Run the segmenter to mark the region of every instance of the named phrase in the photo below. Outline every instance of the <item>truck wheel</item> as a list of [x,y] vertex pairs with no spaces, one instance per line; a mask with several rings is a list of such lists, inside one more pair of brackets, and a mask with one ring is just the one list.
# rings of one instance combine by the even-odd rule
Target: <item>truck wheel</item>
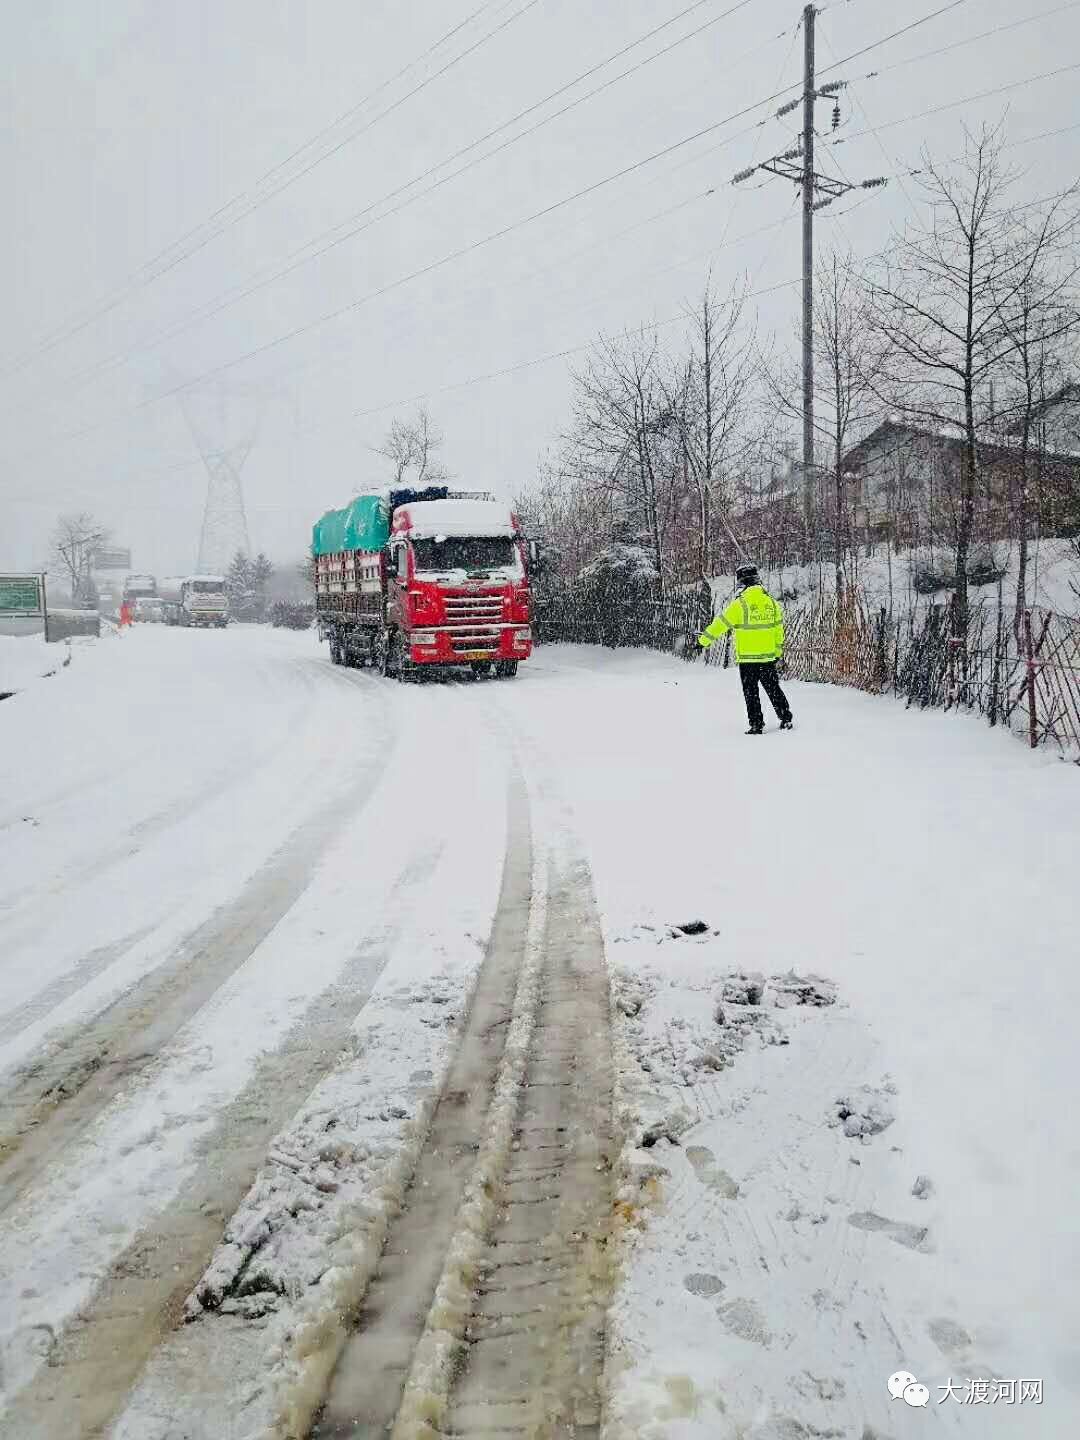
[[515,660],[499,661],[495,663],[495,673],[498,678],[512,678],[517,675],[519,662]]
[[400,640],[396,632],[389,636],[384,636],[381,648],[380,659],[380,666],[383,676],[387,678],[393,678],[397,672]]
[[396,631],[390,635],[385,647],[383,662],[383,674],[388,678],[395,678],[402,684],[414,679],[411,668],[405,658],[403,637],[400,632]]
[[421,677],[418,668],[406,657],[404,639],[400,632],[395,632],[391,640],[392,662],[391,672],[400,683],[416,683]]
[[402,684],[415,682],[419,677],[415,668],[405,656],[405,647],[403,639],[400,634],[395,637],[396,658],[395,671],[397,680]]

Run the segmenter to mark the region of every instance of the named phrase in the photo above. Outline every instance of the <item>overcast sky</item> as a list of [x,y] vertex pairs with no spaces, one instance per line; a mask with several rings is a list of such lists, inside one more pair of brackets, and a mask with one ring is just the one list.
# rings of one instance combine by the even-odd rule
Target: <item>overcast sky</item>
[[[780,180],[731,188],[734,171],[791,145],[797,114],[751,129],[781,102],[759,108],[623,178],[403,285],[393,283],[800,80],[800,5],[772,0],[709,0],[608,66],[602,62],[689,7],[689,0],[41,0],[6,0],[0,8],[0,172],[8,202],[0,235],[5,307],[0,337],[0,568],[33,569],[44,562],[57,513],[85,508],[113,527],[139,570],[168,574],[194,566],[207,478],[192,429],[210,446],[251,447],[242,473],[252,543],[282,562],[302,555],[314,517],[385,474],[373,447],[409,397],[426,393],[453,472],[470,486],[512,494],[535,473],[538,455],[566,421],[570,392],[565,358],[457,389],[444,388],[673,314],[700,290],[710,255],[719,285],[745,277],[755,291],[796,279],[800,260],[796,190]],[[1016,144],[1080,122],[1080,69],[931,114],[936,107],[1080,62],[1080,4],[1048,0],[965,0],[945,14],[821,77],[852,82],[842,106],[844,144],[826,149],[821,167],[852,177],[895,176],[885,190],[856,195],[821,213],[818,240],[871,254],[921,201],[912,170],[924,142],[944,157],[959,150],[962,127],[1006,115],[1011,160],[1023,170],[1016,199],[1038,198],[1078,178],[1080,128]],[[817,19],[819,68],[869,45],[949,0],[829,0]],[[384,220],[389,208],[703,25],[702,32]],[[391,201],[383,198],[596,65],[593,76]],[[797,286],[758,298],[760,326],[787,337],[798,313]],[[241,292],[358,225],[362,232],[248,297]],[[960,41],[1048,10],[1051,16],[937,54]],[[393,284],[337,318],[313,323]]]

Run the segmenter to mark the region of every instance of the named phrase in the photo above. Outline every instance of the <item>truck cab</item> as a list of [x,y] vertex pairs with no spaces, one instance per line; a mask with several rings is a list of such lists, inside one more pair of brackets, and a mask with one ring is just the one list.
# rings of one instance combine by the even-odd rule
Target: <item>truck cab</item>
[[176,577],[162,581],[161,590],[162,610],[167,624],[189,627],[224,628],[228,621],[228,601],[225,578],[219,575],[196,574],[184,577]]
[[490,500],[445,499],[410,503],[395,509],[387,552],[387,622],[391,645],[401,653],[391,657],[391,670],[400,662],[417,666],[467,664],[478,667],[496,666],[497,673],[511,675],[532,650],[527,562],[524,538],[510,508]]

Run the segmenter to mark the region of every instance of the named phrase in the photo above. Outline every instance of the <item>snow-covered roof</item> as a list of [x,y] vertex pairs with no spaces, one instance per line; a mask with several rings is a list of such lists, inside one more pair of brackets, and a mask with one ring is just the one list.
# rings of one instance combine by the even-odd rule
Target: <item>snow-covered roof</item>
[[516,533],[510,505],[495,501],[447,499],[434,501],[420,501],[402,506],[395,511],[392,528],[394,533],[407,533],[414,537],[453,536],[510,536]]
[[[964,443],[966,434],[962,426],[942,421],[935,424],[910,422],[895,414],[890,414],[861,440],[850,448],[843,457],[844,465],[857,465],[876,447],[884,444],[896,436],[903,435],[912,439],[925,440],[947,447],[957,447]],[[998,458],[1022,450],[1022,443],[1017,436],[979,428],[977,443],[981,455]],[[1072,465],[1080,458],[1076,452],[1065,449],[1042,449],[1034,443],[1029,443],[1029,455],[1041,455],[1044,460],[1056,461]]]

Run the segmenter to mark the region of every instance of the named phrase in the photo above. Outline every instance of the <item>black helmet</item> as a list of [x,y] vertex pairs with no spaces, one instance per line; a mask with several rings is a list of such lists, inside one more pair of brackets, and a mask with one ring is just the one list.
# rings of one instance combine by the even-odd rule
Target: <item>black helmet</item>
[[736,582],[743,587],[754,585],[759,582],[759,572],[757,566],[749,563],[738,566],[735,573]]

